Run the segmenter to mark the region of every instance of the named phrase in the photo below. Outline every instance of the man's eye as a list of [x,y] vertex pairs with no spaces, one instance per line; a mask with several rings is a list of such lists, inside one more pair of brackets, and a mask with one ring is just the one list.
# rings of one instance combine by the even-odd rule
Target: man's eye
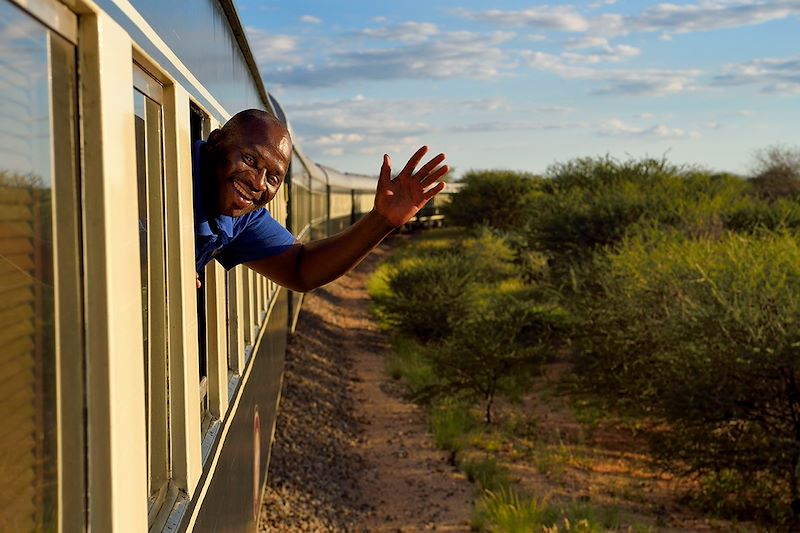
[[278,176],[273,175],[269,175],[268,178],[270,184],[275,185],[279,184],[280,180]]
[[243,157],[244,162],[249,165],[252,166],[255,164],[255,159],[251,156],[245,154]]

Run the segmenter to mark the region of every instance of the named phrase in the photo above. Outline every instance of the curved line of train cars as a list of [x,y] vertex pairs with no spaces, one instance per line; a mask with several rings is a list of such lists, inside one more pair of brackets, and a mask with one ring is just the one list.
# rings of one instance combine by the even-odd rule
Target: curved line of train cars
[[[191,146],[240,109],[259,107],[286,119],[264,87],[231,0],[0,0],[0,370],[7,427],[0,441],[0,531],[255,531],[267,468],[288,335],[300,306],[300,297],[241,266],[227,272],[214,261],[206,268],[202,290],[195,289]],[[346,174],[313,163],[296,145],[287,185],[267,208],[300,239],[316,239],[343,229],[372,207],[376,178]],[[435,203],[419,216],[432,222],[440,217]]]

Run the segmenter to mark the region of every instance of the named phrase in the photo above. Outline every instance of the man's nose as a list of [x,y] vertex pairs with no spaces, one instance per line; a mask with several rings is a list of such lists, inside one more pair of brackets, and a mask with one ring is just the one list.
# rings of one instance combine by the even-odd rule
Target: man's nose
[[258,191],[267,191],[266,169],[262,168],[256,169],[256,180],[255,184]]

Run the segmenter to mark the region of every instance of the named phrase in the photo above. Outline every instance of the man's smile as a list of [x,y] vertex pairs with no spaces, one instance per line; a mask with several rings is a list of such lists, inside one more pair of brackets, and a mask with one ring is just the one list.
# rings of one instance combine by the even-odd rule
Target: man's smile
[[238,180],[233,180],[233,189],[237,192],[240,199],[245,201],[248,205],[253,203],[260,197],[260,193],[252,191]]

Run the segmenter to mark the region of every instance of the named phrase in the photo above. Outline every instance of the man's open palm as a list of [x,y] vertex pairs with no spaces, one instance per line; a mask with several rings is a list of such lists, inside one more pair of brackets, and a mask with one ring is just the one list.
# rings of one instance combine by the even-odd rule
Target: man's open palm
[[447,165],[440,166],[445,159],[445,154],[439,154],[430,160],[417,171],[415,169],[429,149],[424,145],[411,157],[401,172],[397,175],[395,179],[391,179],[391,160],[388,155],[384,155],[376,192],[375,203],[375,210],[391,224],[396,227],[403,225],[417,213],[425,204],[445,187],[443,182],[435,183],[447,173],[449,169]]

